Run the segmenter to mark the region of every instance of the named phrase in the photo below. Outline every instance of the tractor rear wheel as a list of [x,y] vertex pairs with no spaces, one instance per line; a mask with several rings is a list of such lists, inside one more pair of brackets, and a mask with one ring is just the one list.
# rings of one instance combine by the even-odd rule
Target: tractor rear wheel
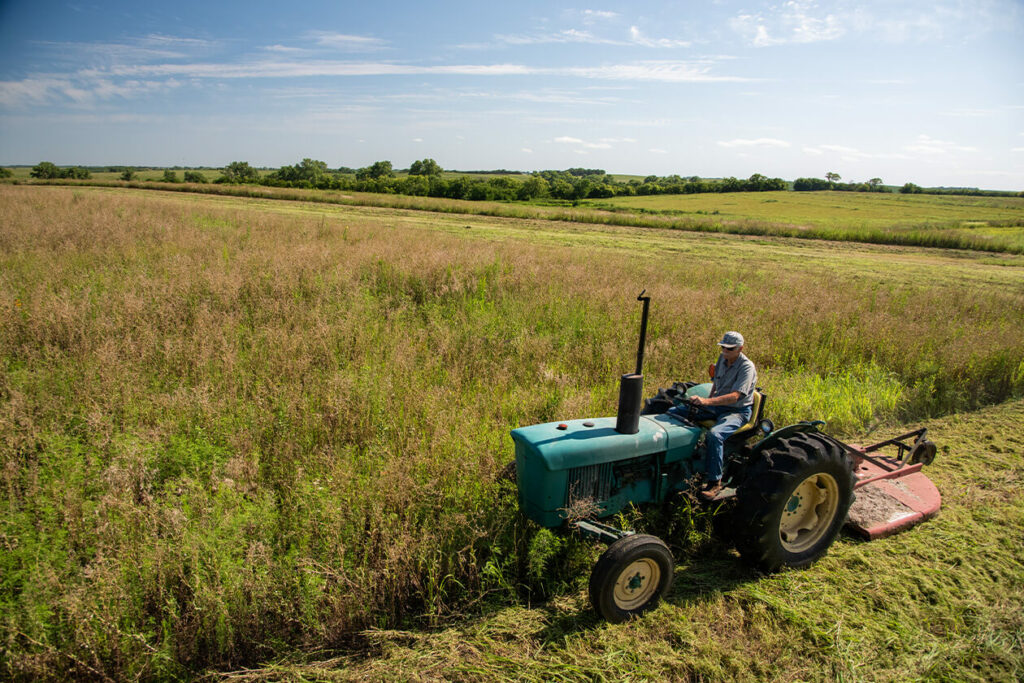
[[853,499],[854,478],[851,461],[837,444],[822,435],[813,433],[798,433],[781,440],[761,454],[737,492],[737,505],[735,513],[736,545],[742,558],[769,573],[783,567],[800,568],[808,566],[825,554],[839,533]]
[[670,551],[663,541],[654,536],[641,534],[623,537],[611,544],[597,562],[590,577],[589,592],[591,602],[597,612],[611,623],[620,623],[653,608],[670,587],[673,579],[674,560]]

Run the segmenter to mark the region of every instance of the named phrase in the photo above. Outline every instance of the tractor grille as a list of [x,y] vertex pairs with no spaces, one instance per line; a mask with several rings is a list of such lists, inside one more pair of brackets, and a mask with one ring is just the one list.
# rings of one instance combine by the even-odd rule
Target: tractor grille
[[651,456],[642,456],[637,458],[611,463],[606,463],[569,469],[567,501],[570,507],[579,502],[588,501],[600,504],[605,502],[622,488],[640,480],[648,479],[653,476]]
[[574,468],[569,471],[568,480],[568,502],[570,506],[578,502],[588,500],[595,501],[604,501],[610,497],[613,483],[612,463],[603,464]]

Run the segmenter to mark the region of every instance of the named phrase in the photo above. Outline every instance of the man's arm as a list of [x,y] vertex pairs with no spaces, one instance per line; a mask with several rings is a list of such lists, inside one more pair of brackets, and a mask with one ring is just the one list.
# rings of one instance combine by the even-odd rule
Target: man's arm
[[739,390],[711,398],[704,398],[696,396],[692,397],[691,403],[698,406],[708,406],[727,405],[732,404],[739,400],[743,395]]

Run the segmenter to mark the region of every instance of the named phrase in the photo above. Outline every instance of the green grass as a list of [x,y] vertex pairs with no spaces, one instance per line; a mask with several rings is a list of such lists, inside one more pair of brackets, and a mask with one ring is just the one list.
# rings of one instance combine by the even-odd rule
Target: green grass
[[[1011,678],[1020,668],[1020,507],[1019,401],[1024,392],[1024,258],[1019,256],[423,212],[401,209],[109,188],[2,185],[0,197],[0,544],[0,671],[9,678],[188,678],[279,662],[256,677],[481,678],[522,669],[526,678],[670,677],[884,678]],[[894,433],[910,423],[944,424],[935,472],[948,504],[941,518],[893,541],[864,545],[847,541],[812,571],[757,578],[707,535],[707,518],[688,509],[629,519],[668,537],[681,563],[676,592],[665,607],[640,623],[613,627],[594,622],[580,592],[596,549],[539,532],[516,515],[513,492],[493,479],[512,454],[508,429],[538,421],[614,414],[618,375],[632,367],[637,323],[636,293],[645,287],[654,297],[645,371],[648,388],[702,375],[723,328],[744,331],[777,423],[815,417],[843,437]]]
[[[670,541],[678,561],[673,589],[661,607],[636,621],[618,626],[600,622],[588,607],[584,573],[573,588],[540,605],[497,605],[432,629],[391,630],[370,629],[359,634],[356,647],[331,653],[314,652],[282,658],[257,672],[235,672],[242,681],[275,678],[331,681],[454,680],[591,680],[1018,681],[1024,673],[1024,577],[1019,540],[1024,528],[1024,504],[1017,492],[1023,480],[1024,404],[1019,401],[969,414],[959,414],[928,422],[929,435],[940,444],[940,453],[928,472],[944,495],[940,516],[897,536],[868,543],[843,535],[824,559],[809,569],[764,576],[745,568],[734,554],[712,540],[695,543],[678,534]],[[690,514],[685,506],[675,513],[679,518]]]
[[1020,221],[1024,218],[1024,197],[984,197],[835,192],[787,192],[668,195],[591,200],[584,200],[587,205],[638,210],[718,215],[724,220],[755,219],[801,225],[826,227],[839,225],[854,228],[883,228],[895,225],[910,226],[959,222]]

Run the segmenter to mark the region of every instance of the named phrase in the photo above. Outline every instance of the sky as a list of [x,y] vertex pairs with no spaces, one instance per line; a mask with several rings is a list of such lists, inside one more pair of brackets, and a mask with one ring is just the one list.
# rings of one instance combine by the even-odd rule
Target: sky
[[631,2],[410,2],[179,0],[168,2],[0,0],[0,165],[31,164],[46,160],[62,165],[222,166],[234,160],[273,168],[309,157],[336,166],[360,167],[385,158],[401,169],[418,159],[433,158],[444,168],[458,170],[600,168],[612,173],[717,177],[762,174],[789,180],[837,173],[846,180],[1024,191],[1024,2],[1020,0],[753,1]]

